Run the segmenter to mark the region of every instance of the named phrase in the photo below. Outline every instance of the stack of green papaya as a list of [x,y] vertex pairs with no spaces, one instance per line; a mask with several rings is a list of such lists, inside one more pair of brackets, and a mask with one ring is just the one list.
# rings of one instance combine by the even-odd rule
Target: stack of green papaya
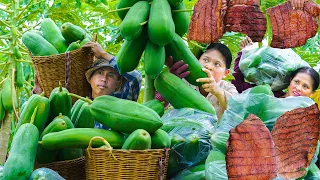
[[[62,87],[60,82],[59,86],[53,89],[49,98],[44,97],[44,93],[40,95],[36,94],[32,95],[21,108],[20,118],[15,129],[15,133],[8,159],[3,168],[1,175],[3,179],[28,179],[33,171],[34,163],[40,164],[46,164],[59,161],[72,160],[83,156],[83,149],[87,148],[91,139],[96,136],[104,138],[115,149],[137,150],[170,148],[171,144],[171,139],[167,133],[160,129],[163,125],[160,117],[163,113],[164,109],[163,104],[157,100],[153,100],[143,104],[132,101],[116,98],[112,96],[101,96],[92,100],[69,93],[67,89]],[[110,128],[109,130],[94,128],[95,120]],[[92,147],[100,147],[104,145],[104,142],[93,141]],[[71,95],[80,98],[73,106],[72,104]],[[22,163],[16,166],[15,162]]]
[[41,23],[41,31],[34,30],[26,32],[22,35],[22,41],[31,53],[32,55],[37,56],[46,56],[59,54],[75,50],[81,47],[86,43],[91,41],[91,37],[85,30],[80,27],[69,22],[64,23],[60,29],[51,18],[45,18]]
[[[190,18],[188,12],[184,11],[185,7],[184,3],[180,0],[155,0],[151,2],[135,0],[130,1],[124,0],[120,0],[117,7],[118,16],[123,20],[120,26],[120,34],[125,40],[125,41],[117,55],[117,64],[121,74],[134,70],[138,65],[141,57],[144,51],[144,68],[146,75],[152,79],[155,79],[162,69],[165,63],[166,56],[172,56],[175,63],[176,61],[182,60],[189,65],[188,68],[190,75],[186,77],[187,81],[194,85],[200,85],[195,79],[207,76],[202,70],[202,67],[198,60],[188,48],[181,37],[188,31],[188,27],[190,22]],[[122,10],[127,8],[130,7],[130,10]]]

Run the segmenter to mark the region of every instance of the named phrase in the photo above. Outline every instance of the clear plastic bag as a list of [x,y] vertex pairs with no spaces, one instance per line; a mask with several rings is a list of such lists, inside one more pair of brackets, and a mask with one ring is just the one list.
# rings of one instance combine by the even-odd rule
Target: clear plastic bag
[[168,178],[174,177],[176,175],[182,170],[197,164],[201,161],[205,159],[208,155],[211,149],[211,145],[210,141],[211,135],[216,126],[217,120],[216,115],[207,113],[202,111],[190,108],[184,108],[180,109],[172,109],[168,111],[162,116],[163,124],[162,129],[168,133],[172,137],[177,135],[185,140],[181,141],[172,145],[171,149],[169,162],[168,169]]
[[244,50],[239,63],[239,67],[245,78],[250,82],[257,84],[257,85],[268,84],[270,85],[273,91],[277,91],[285,89],[289,85],[290,77],[293,71],[301,67],[305,66],[310,67],[308,63],[302,60],[300,56],[295,53],[292,49],[281,49],[264,46],[265,47],[251,49],[249,50]]

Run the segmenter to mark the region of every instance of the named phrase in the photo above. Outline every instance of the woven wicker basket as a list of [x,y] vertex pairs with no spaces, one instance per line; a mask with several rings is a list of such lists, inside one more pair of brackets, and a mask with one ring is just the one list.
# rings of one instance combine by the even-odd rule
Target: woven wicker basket
[[[138,180],[146,179],[151,180],[165,179],[168,164],[169,156],[169,149],[161,149],[139,150],[121,150],[109,148],[92,148],[91,143],[93,139],[101,139],[107,144],[108,144],[103,138],[99,137],[95,137],[90,140],[89,146],[86,150],[86,158],[85,163],[86,175],[86,179],[90,180],[97,179],[102,179],[123,180],[127,179]],[[109,147],[111,145],[106,145]]]
[[[33,63],[38,79],[40,86],[45,93],[45,97],[49,97],[52,90],[59,85],[59,81],[71,92],[84,97],[89,95],[90,86],[86,79],[85,74],[85,70],[92,64],[93,58],[90,47],[84,47],[79,49],[69,52],[65,54],[61,54],[48,56],[31,56]],[[69,81],[67,87],[66,85],[66,81]],[[74,101],[77,99],[73,99],[73,103]],[[69,62],[70,64],[66,63]]]
[[60,174],[59,175],[63,177],[67,180],[81,180],[85,179],[85,157],[81,157],[73,160],[59,161],[51,163],[45,164],[35,164],[35,168],[33,169],[43,168],[43,167],[52,169],[53,170]]

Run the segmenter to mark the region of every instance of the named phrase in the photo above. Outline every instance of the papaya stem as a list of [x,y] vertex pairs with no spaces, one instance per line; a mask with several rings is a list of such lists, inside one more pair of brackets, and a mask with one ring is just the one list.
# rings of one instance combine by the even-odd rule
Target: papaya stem
[[183,12],[192,12],[194,10],[192,9],[185,9],[183,10],[172,10],[172,13]]
[[62,92],[62,85],[60,81],[59,82],[59,92]]
[[132,7],[124,7],[126,8],[121,8],[113,10],[108,11],[108,13],[110,13],[122,11],[130,9]]
[[42,145],[42,141],[38,141],[38,144]]
[[148,23],[148,19],[147,21],[140,23],[140,26],[142,26]]
[[11,87],[12,85],[11,90],[11,94],[12,92],[11,97],[12,103],[14,112],[17,119],[18,121],[19,119],[19,118],[15,105],[15,101],[14,97],[15,93],[15,84],[14,86],[15,80],[15,68],[12,68],[12,75],[11,79],[12,77]]
[[88,104],[92,104],[93,101],[87,98],[85,98],[81,96],[71,93],[68,93],[69,96],[74,97],[78,99],[80,99],[88,103]]
[[33,87],[29,82],[25,80],[24,83],[26,83],[28,86]]
[[45,92],[43,90],[41,94],[39,95],[43,97],[44,97]]
[[31,117],[30,123],[33,124],[37,113],[38,108],[37,106],[34,110],[34,111]]

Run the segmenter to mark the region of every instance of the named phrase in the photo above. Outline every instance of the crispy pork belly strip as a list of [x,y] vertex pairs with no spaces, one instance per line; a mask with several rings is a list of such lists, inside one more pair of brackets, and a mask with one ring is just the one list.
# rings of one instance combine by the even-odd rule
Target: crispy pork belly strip
[[262,41],[263,38],[265,34],[266,28],[266,19],[263,13],[262,13],[257,5],[252,5],[253,0],[252,2],[245,4],[246,3],[240,4],[236,4],[235,2],[231,3],[231,5],[227,10],[226,15],[224,20],[226,31],[232,32],[231,31],[244,33],[245,34],[249,36],[253,41],[258,42]]
[[222,7],[222,0],[199,0],[196,4],[194,8],[193,14],[191,20],[188,31],[188,39],[203,43],[210,43],[217,42],[219,38],[223,36],[224,30],[223,19],[222,14],[223,14],[221,9]]
[[316,3],[312,1],[304,2],[304,6],[303,10],[299,9],[293,9],[289,2],[286,2],[280,5],[267,9],[267,13],[270,18],[270,21],[272,26],[272,30],[273,36],[272,38],[271,47],[280,48],[291,48],[304,45],[309,38],[313,37],[317,33],[318,23],[318,17],[320,13],[320,6],[316,4]]
[[287,179],[295,179],[301,177],[305,173],[305,169],[309,166],[312,159],[315,153],[316,147],[318,142],[319,134],[319,110],[316,104],[315,104],[306,108],[298,108],[287,112],[280,116],[275,123],[274,127],[272,131],[272,136],[275,146],[277,161],[278,168],[278,172],[282,178]]
[[230,136],[227,143],[226,158],[227,171],[229,179],[269,179],[273,178],[277,176],[276,171],[277,166],[276,163],[274,144],[271,135],[269,131],[263,123],[257,116],[250,114],[247,119],[240,124],[234,128],[229,131]]

